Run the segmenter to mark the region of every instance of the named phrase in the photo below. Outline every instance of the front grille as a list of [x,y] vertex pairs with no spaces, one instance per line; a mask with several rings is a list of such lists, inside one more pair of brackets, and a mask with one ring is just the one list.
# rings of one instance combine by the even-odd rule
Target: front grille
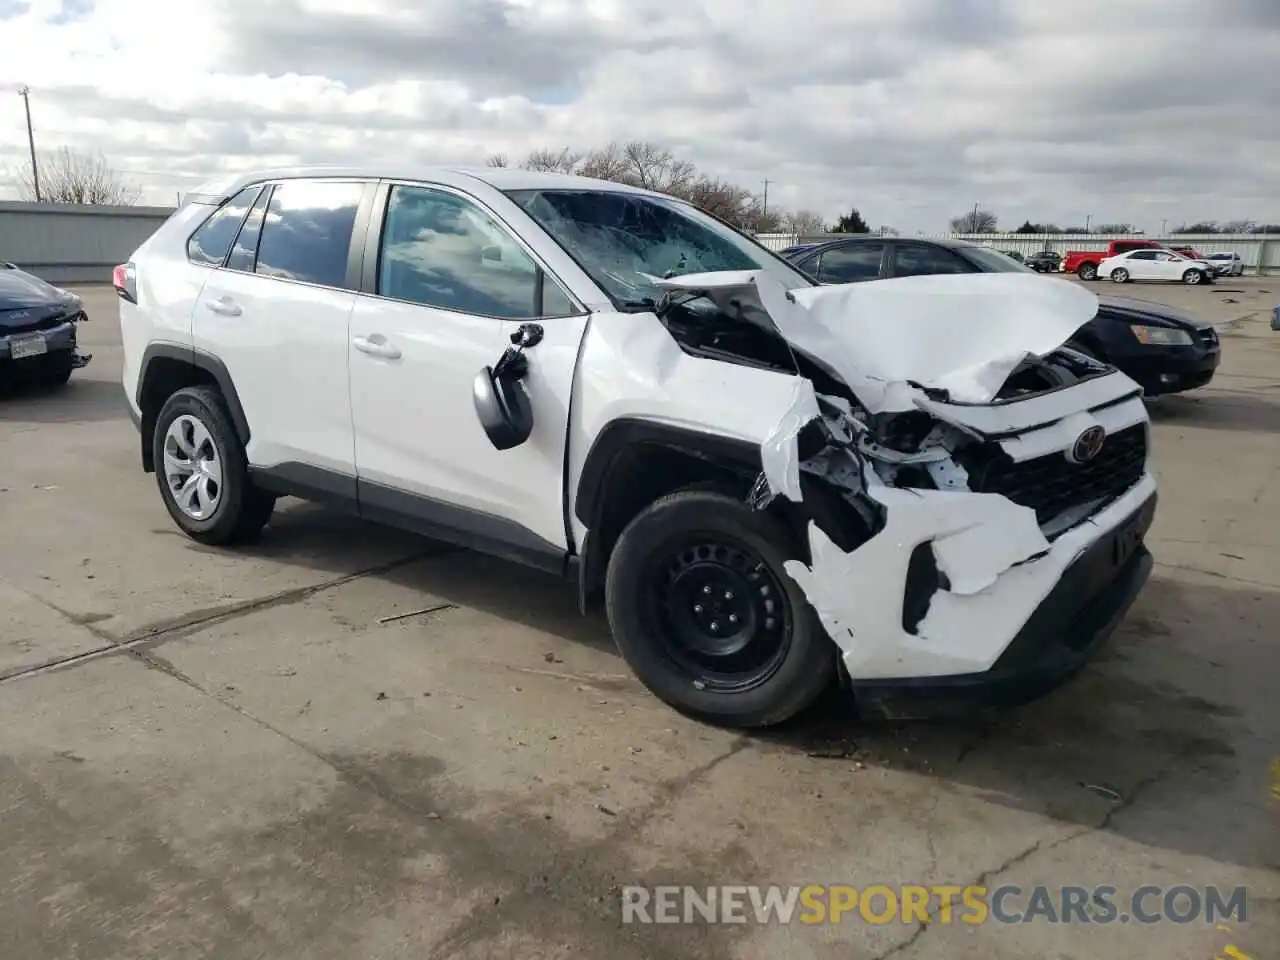
[[1071,463],[1061,451],[1017,463],[1001,451],[986,457],[984,463],[973,466],[965,464],[970,474],[970,487],[976,492],[1002,494],[1015,503],[1035,510],[1039,522],[1043,525],[1067,509],[1097,500],[1112,501],[1140,481],[1144,472],[1147,453],[1147,431],[1144,423],[1109,434],[1101,451],[1092,461],[1081,464]]

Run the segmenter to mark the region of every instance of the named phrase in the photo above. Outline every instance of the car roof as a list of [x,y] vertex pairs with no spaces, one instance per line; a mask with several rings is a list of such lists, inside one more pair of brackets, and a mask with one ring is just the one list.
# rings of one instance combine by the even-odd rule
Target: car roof
[[618,183],[573,175],[519,169],[461,165],[433,166],[360,164],[347,166],[323,166],[305,165],[260,169],[233,174],[212,180],[191,191],[189,196],[221,199],[231,196],[248,185],[266,180],[310,178],[314,177],[399,180],[433,182],[463,187],[468,181],[478,181],[501,191],[544,189],[602,191],[653,196],[661,194]]

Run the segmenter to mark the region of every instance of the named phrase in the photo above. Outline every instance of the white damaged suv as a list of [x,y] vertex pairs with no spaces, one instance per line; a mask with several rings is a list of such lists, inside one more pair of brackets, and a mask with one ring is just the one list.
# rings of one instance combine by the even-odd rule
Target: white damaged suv
[[506,169],[301,169],[239,176],[201,189],[116,272],[125,355],[124,384],[141,437],[141,457],[177,526],[202,543],[229,544],[255,536],[268,522],[278,495],[295,495],[558,573],[576,582],[584,609],[602,596],[621,653],[647,687],[676,708],[723,723],[762,727],[796,714],[840,674],[864,709],[901,717],[1032,698],[1072,673],[1126,612],[1152,568],[1143,543],[1156,503],[1141,390],[1122,373],[1061,346],[1098,308],[1095,295],[1063,281],[1021,274],[921,277],[821,288],[751,239],[680,200],[612,183]]

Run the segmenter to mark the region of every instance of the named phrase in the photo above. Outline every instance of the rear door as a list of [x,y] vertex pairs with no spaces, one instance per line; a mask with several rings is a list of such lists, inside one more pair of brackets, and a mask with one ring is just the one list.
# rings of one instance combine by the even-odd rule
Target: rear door
[[860,282],[878,279],[883,275],[883,259],[886,247],[885,242],[869,241],[856,241],[825,248],[814,261],[809,262],[817,267],[814,272],[806,271],[822,284],[840,284]]
[[[1162,251],[1143,251],[1142,253],[1150,253],[1152,257],[1147,261],[1148,267],[1148,278],[1155,280],[1179,280],[1189,265],[1186,260],[1180,258],[1171,253]],[[1135,257],[1140,255],[1135,253]]]
[[297,179],[268,184],[256,200],[223,264],[209,276],[197,302],[193,324],[193,345],[218,357],[227,369],[250,427],[249,463],[294,474],[294,479],[330,475],[331,492],[355,497],[354,456],[348,377],[348,328],[364,234],[354,228],[363,203],[371,203],[373,186],[358,181]]

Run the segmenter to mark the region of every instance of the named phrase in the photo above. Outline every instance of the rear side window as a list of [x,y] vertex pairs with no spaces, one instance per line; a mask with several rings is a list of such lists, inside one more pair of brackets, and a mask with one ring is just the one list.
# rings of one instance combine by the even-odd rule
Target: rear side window
[[946,249],[920,244],[898,244],[895,253],[895,275],[899,277],[945,274],[958,274],[975,272],[975,268],[957,255]]
[[253,272],[261,228],[264,219],[267,203],[271,194],[271,187],[266,187],[259,195],[244,221],[226,263],[227,268],[240,271]]
[[1138,250],[1128,258],[1132,260],[1151,260],[1162,259],[1168,255],[1161,256],[1154,250]]
[[361,183],[318,182],[298,180],[274,186],[261,229],[255,272],[262,275],[322,285],[345,288],[348,258],[354,224],[363,191]]
[[822,252],[817,278],[821,283],[836,284],[874,280],[879,277],[884,243],[856,243],[829,249]]
[[193,233],[188,242],[188,257],[192,262],[215,266],[220,265],[226,256],[249,208],[260,190],[259,184],[244,189],[220,207]]

